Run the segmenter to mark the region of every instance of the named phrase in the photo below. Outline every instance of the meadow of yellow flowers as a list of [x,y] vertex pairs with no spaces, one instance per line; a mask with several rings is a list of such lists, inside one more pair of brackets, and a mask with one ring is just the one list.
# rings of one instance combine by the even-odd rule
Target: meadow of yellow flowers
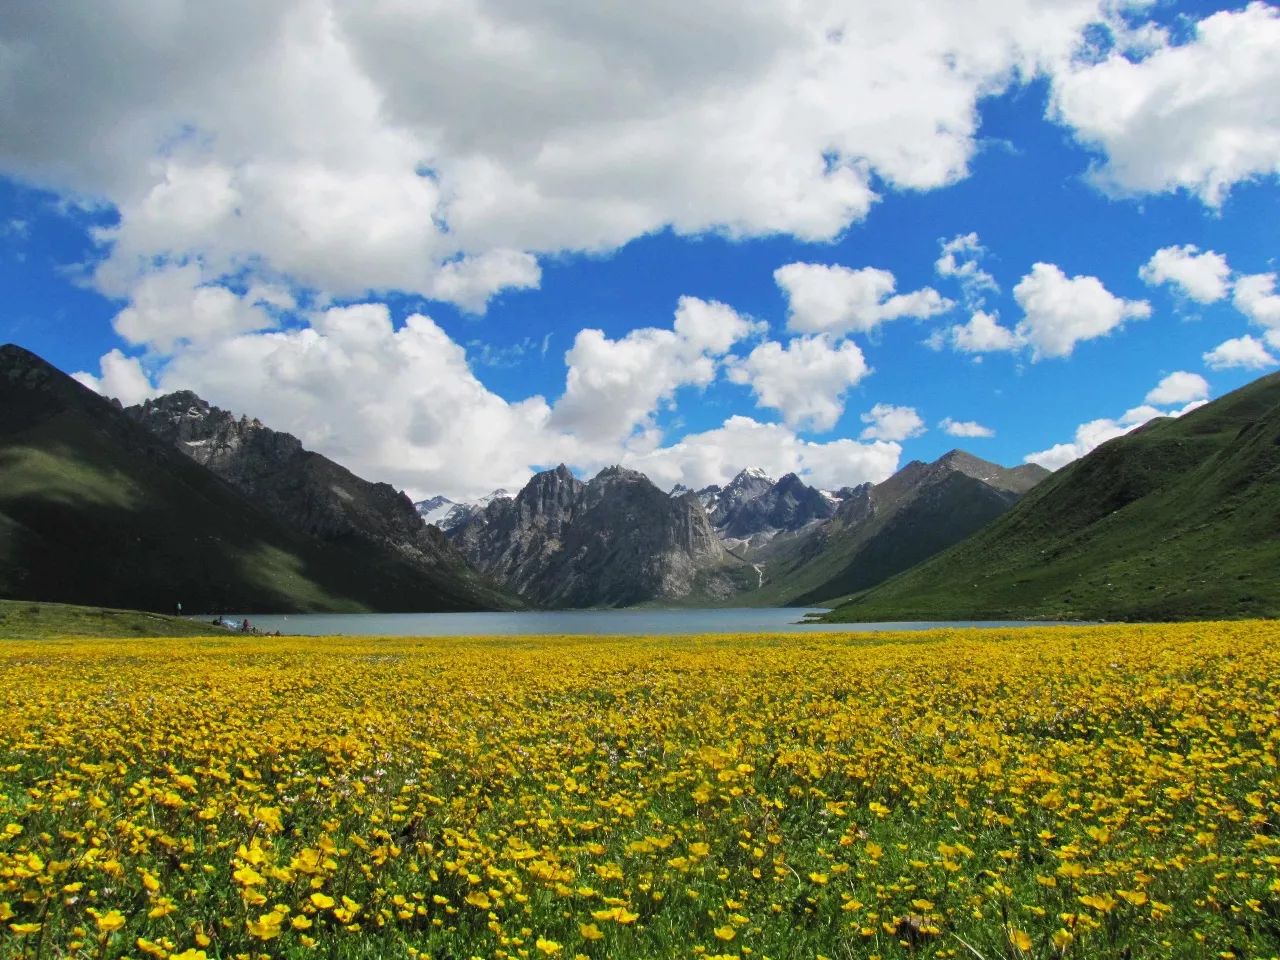
[[704,957],[1252,957],[1280,955],[1280,625],[1260,622],[853,636],[493,639],[234,638],[0,643],[0,957],[168,958],[345,957]]

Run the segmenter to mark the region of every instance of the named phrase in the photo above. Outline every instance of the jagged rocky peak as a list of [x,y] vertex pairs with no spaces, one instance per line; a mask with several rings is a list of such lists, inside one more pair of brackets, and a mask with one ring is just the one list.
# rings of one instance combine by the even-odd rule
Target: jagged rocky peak
[[204,417],[212,409],[210,404],[194,392],[189,390],[180,390],[162,396],[145,400],[141,406],[144,412],[149,414],[162,413],[173,416],[194,419]]
[[755,466],[742,469],[731,481],[725,489],[755,489],[771,487],[776,482],[762,468]]
[[828,519],[835,513],[837,502],[805,483],[793,472],[761,489],[752,476],[740,489],[754,494],[740,499],[723,498],[718,511],[713,517],[722,535],[735,539],[747,539],[763,536],[768,537],[779,531],[795,531],[815,521]]
[[714,527],[721,528],[728,522],[731,515],[743,505],[768,492],[774,486],[774,482],[760,467],[749,467],[742,470],[725,486],[703,502]]
[[698,490],[695,494],[699,501],[707,510],[711,509],[716,499],[722,491],[721,485],[712,484]]
[[440,495],[421,501],[415,502],[413,506],[426,523],[440,525],[459,505],[445,496]]
[[[510,503],[513,498],[511,493],[504,488],[499,488],[475,500],[455,502],[441,495],[415,504],[425,522],[436,526],[446,533],[450,533],[465,524],[473,518],[479,518],[482,523],[488,506],[495,503]],[[438,504],[427,512],[423,510],[424,505],[434,503]]]
[[626,604],[659,599],[679,599],[696,589],[724,597],[738,589],[736,578],[744,567],[754,578],[754,571],[726,552],[716,537],[697,497],[686,491],[674,496],[657,487],[644,473],[618,465],[607,467],[584,484],[563,466],[535,475],[513,501],[495,501],[486,510],[448,533],[451,539],[473,562],[521,595],[549,605],[573,607]]
[[682,483],[676,483],[669,492],[669,496],[673,497],[673,498],[682,496],[687,493],[692,493],[691,489]]
[[603,469],[593,478],[592,483],[597,481],[608,482],[618,481],[651,483],[648,477],[639,471],[616,464]]
[[584,485],[563,463],[553,469],[536,473],[516,497],[516,501],[553,498],[562,500],[567,497],[571,499],[578,496]]

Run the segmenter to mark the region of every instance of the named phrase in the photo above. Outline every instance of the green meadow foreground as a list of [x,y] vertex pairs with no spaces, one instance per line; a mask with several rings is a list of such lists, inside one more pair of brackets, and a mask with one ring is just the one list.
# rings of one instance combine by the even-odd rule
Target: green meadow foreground
[[889,635],[499,640],[248,638],[4,641],[0,653],[0,957],[661,957],[1252,957],[1280,955],[1280,626],[1270,621]]

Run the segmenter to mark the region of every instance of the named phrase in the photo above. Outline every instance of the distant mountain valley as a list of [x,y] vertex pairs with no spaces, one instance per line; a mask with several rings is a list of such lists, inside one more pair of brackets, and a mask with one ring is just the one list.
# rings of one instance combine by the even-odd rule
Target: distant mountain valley
[[1033,464],[1008,468],[955,449],[930,463],[911,461],[883,482],[823,490],[790,473],[777,479],[748,466],[721,487],[661,489],[642,473],[616,464],[584,479],[562,465],[536,474],[521,488],[458,503],[440,495],[415,503],[389,484],[367,481],[282,432],[181,390],[128,408],[104,399],[19,346],[0,346],[0,597],[171,611],[181,602],[188,611],[406,611],[657,606],[836,606],[832,618],[851,620],[1201,617],[1271,615],[1280,610],[1280,588],[1271,574],[1280,539],[1280,375],[1265,377],[1177,419],[1158,420],[1108,443],[1053,474]]
[[691,491],[679,486],[665,494],[641,473],[614,466],[583,483],[563,465],[536,475],[517,495],[500,489],[477,501],[456,503],[439,496],[415,504],[421,517],[437,525],[472,564],[521,597],[542,605],[577,607],[648,603],[778,605],[819,605],[880,581],[957,542],[1000,515],[1049,473],[1036,465],[1007,469],[955,449],[930,465],[914,461],[884,482],[823,492],[791,473],[775,481],[759,468],[745,468],[727,484]]

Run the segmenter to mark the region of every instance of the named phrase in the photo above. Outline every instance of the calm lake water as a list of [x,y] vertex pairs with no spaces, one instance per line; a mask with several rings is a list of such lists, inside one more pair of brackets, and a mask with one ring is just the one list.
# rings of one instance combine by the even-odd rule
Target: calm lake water
[[495,636],[559,634],[607,634],[612,635],[718,633],[805,632],[873,632],[893,630],[923,630],[944,627],[1015,627],[1051,625],[1045,622],[1002,621],[869,623],[865,624],[818,624],[797,622],[806,614],[826,611],[797,608],[738,608],[730,609],[653,609],[397,614],[363,614],[227,615],[227,619],[238,623],[246,618],[260,631],[299,635],[409,636]]

